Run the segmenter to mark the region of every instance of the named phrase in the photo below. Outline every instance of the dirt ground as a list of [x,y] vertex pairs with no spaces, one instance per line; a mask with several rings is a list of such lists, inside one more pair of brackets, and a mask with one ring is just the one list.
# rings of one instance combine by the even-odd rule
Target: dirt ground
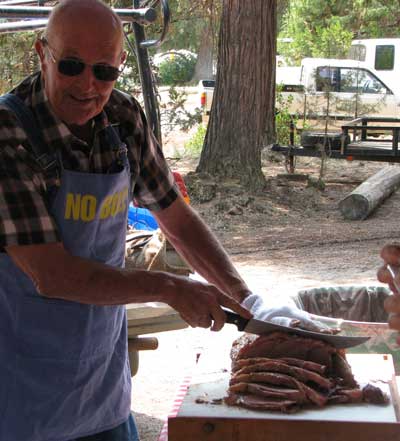
[[[189,175],[196,167],[196,160],[185,159],[171,160],[172,168],[181,172],[186,179],[192,203],[218,237],[232,258],[238,269],[254,291],[261,293],[272,302],[286,301],[299,290],[305,288],[340,285],[377,285],[376,272],[380,264],[379,251],[385,243],[400,240],[399,222],[400,206],[400,194],[394,193],[371,215],[364,221],[352,221],[344,220],[338,208],[339,201],[366,179],[388,164],[384,163],[328,159],[323,179],[324,189],[317,186],[320,168],[320,159],[298,158],[295,168],[300,180],[292,180],[287,177],[282,155],[265,150],[263,154],[263,169],[267,184],[265,190],[258,194],[248,194],[237,182],[215,183],[209,178],[204,179],[215,196],[207,202],[205,195],[198,191],[197,180]],[[218,334],[199,329],[188,329],[157,334],[160,343],[159,350],[141,353],[139,373],[134,379],[133,404],[143,441],[156,441],[166,416],[170,412],[177,389],[185,377],[192,374],[197,354],[205,353],[210,345],[219,345],[226,350],[238,334],[227,326]],[[174,157],[172,149],[165,154]],[[180,144],[175,139],[174,150]]]

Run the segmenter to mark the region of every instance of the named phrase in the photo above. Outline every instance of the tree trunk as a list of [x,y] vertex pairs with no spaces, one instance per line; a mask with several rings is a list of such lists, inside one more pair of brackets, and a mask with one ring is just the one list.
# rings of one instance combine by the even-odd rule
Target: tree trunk
[[396,166],[387,166],[369,178],[342,200],[339,204],[339,208],[344,218],[350,220],[362,220],[367,218],[369,214],[373,212],[387,197],[400,186],[400,168]]
[[214,31],[211,20],[207,20],[202,32],[201,40],[198,54],[194,72],[192,79],[192,82],[196,83],[202,79],[213,79],[213,65],[214,43],[213,34],[214,36]]
[[230,178],[238,178],[242,184],[253,190],[259,189],[265,184],[261,168],[261,150],[266,131],[269,127],[267,121],[274,118],[276,33],[276,4],[274,0],[224,0],[218,48],[218,60],[216,86],[214,92],[212,108],[204,145],[198,168],[198,172],[207,172],[215,177]]

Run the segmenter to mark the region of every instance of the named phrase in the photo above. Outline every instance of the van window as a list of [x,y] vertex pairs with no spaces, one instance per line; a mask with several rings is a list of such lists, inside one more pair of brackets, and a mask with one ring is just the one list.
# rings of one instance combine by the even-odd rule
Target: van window
[[373,75],[369,72],[363,69],[351,68],[340,68],[340,92],[347,93],[359,93],[382,94],[388,93],[387,88]]
[[322,91],[337,91],[338,87],[338,73],[339,69],[337,67],[325,66],[317,67],[316,78],[316,90],[321,92]]
[[201,80],[202,82],[203,87],[207,88],[211,88],[215,87],[215,80]]
[[393,70],[394,65],[395,49],[394,45],[377,45],[375,53],[375,70]]
[[365,45],[359,44],[355,44],[351,46],[349,50],[348,59],[352,59],[358,61],[365,61],[366,59],[366,49]]

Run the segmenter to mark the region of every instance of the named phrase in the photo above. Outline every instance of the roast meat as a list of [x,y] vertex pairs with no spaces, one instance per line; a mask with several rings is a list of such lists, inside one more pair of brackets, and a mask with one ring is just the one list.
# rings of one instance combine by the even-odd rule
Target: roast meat
[[377,387],[370,385],[360,389],[352,373],[351,368],[346,359],[345,351],[337,349],[328,343],[317,339],[277,332],[261,336],[244,334],[233,343],[231,352],[232,370],[228,393],[225,402],[229,405],[240,406],[252,409],[294,413],[303,407],[310,406],[322,407],[328,404],[355,403],[363,401],[376,404],[384,404],[388,402],[388,397]]

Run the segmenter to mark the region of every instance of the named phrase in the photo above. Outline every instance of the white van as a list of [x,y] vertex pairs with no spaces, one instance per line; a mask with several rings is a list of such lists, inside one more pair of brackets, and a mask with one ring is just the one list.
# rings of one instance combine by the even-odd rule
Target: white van
[[383,82],[392,89],[395,94],[400,95],[400,83],[399,79],[400,71],[400,38],[377,38],[375,39],[359,39],[353,40],[349,51],[348,58],[359,61],[362,66],[372,70],[377,73]]
[[400,117],[400,99],[372,70],[368,69],[358,62],[353,60],[328,59],[316,58],[304,58],[300,68],[277,68],[277,84],[284,86],[290,84],[299,86],[297,90],[283,90],[282,92],[292,96],[289,112],[300,116],[304,115],[310,119],[326,116],[339,120],[352,119],[362,116],[381,117]]

